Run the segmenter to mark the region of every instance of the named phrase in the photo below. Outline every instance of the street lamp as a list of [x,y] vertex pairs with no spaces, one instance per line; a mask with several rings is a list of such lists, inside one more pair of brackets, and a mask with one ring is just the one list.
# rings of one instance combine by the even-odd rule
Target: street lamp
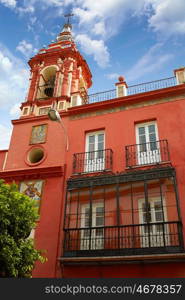
[[66,142],[66,149],[68,152],[69,146],[69,144],[68,137],[66,129],[63,124],[62,120],[58,111],[54,109],[50,109],[48,112],[48,116],[51,121],[55,121],[59,123],[60,123],[60,124],[62,127],[64,131]]

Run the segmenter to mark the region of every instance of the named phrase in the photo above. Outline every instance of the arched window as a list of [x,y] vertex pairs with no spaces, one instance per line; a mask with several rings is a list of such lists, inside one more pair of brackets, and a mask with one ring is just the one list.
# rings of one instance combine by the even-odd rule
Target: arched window
[[47,67],[42,71],[40,75],[40,80],[37,95],[37,99],[41,98],[48,98],[53,97],[54,89],[55,85],[55,81],[57,68],[56,66],[50,66],[48,67]]

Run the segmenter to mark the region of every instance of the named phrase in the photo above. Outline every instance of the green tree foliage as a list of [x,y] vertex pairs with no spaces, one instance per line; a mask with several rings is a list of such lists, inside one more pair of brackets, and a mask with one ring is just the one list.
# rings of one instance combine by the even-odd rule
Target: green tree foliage
[[19,192],[16,184],[10,184],[12,185],[5,184],[3,180],[0,180],[0,277],[31,277],[31,272],[33,268],[36,261],[38,260],[42,262],[46,260],[41,251],[35,249],[34,246],[33,239],[28,238],[32,229],[35,227],[36,222],[38,218],[38,214],[36,209],[34,206],[34,201],[27,196]]

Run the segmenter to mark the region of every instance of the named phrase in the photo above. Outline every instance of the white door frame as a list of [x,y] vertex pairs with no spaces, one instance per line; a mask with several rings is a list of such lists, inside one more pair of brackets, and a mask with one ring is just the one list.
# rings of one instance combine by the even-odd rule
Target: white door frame
[[[84,163],[84,171],[87,172],[92,172],[101,171],[105,169],[105,152],[103,151],[102,154],[103,154],[102,157],[99,158],[98,156],[100,152],[98,152],[98,136],[103,134],[103,150],[105,150],[105,132],[103,131],[94,131],[96,132],[87,133],[86,136],[85,154]],[[89,139],[90,136],[94,136],[95,141],[94,142],[94,150],[92,151],[90,151],[89,146],[90,146]],[[88,153],[91,152],[93,153]],[[95,151],[97,152],[94,152]]]
[[[136,132],[137,156],[137,164],[140,165],[145,165],[154,163],[162,161],[161,160],[160,149],[160,145],[161,144],[157,143],[156,144],[157,149],[152,150],[151,148],[151,144],[149,132],[149,127],[150,125],[154,125],[155,127],[155,131],[156,141],[159,141],[157,125],[156,121],[152,121],[152,122],[141,123],[136,125]],[[141,145],[139,132],[139,128],[140,128],[143,127],[145,128],[145,134],[146,151],[141,151]]]
[[[163,228],[160,233],[160,231],[158,231],[158,229],[157,225],[153,225],[149,227],[153,229],[151,230],[150,235],[150,247],[164,247],[164,243]],[[156,221],[155,216],[155,205],[154,207],[155,202],[160,202],[161,204],[161,198],[159,197],[151,197],[148,201],[149,205],[150,203],[151,223],[166,222],[167,220],[167,216],[165,202],[164,196],[163,199],[163,206],[164,220],[158,221]],[[149,234],[145,229],[147,230],[147,224],[145,228],[145,226],[140,226],[140,232],[141,236],[140,240],[141,244],[141,247],[149,247]],[[139,215],[139,220],[140,224],[146,224],[143,219],[143,209],[142,207],[144,203],[146,203],[145,199],[139,199],[138,201]],[[168,226],[166,224],[165,227],[165,232],[164,230],[165,238],[165,246],[170,245],[169,234]]]
[[[102,202],[98,202],[100,203],[92,203],[92,222],[91,227],[86,226],[85,221],[85,212],[86,208],[88,208],[90,213],[90,204],[83,204],[81,207],[81,228],[85,228],[87,227],[87,229],[81,229],[81,238],[80,249],[83,250],[89,250],[89,245],[90,247],[90,249],[94,250],[99,249],[103,249],[104,247],[104,229],[99,227],[102,227],[96,225],[96,216],[97,218],[96,212],[97,214],[96,209],[99,207],[104,208],[104,203]],[[90,243],[90,229],[91,231],[91,246]],[[97,227],[97,229],[91,229],[92,226],[93,227]],[[104,222],[104,214],[103,216],[103,224]],[[89,217],[91,217],[90,214]]]

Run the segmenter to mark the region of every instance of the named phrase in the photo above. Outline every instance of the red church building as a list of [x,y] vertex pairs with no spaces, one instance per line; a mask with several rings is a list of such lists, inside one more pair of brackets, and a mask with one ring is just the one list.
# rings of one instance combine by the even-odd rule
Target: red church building
[[[72,37],[71,25],[67,22],[55,42],[42,49],[28,62],[30,67],[30,83],[27,98],[22,104],[20,118],[12,121],[13,129],[9,150],[0,151],[0,178],[4,178],[7,183],[14,181],[19,185],[20,191],[35,199],[39,212],[37,226],[33,232],[36,248],[46,250],[47,262],[43,264],[37,263],[33,271],[33,277],[63,278],[88,277],[94,278],[107,277],[134,278],[153,277],[185,277],[185,158],[185,67],[175,70],[173,77],[128,87],[124,78],[120,76],[113,90],[92,95],[88,94],[92,76],[87,63],[78,50]],[[47,112],[58,113],[59,122],[51,122]]]

